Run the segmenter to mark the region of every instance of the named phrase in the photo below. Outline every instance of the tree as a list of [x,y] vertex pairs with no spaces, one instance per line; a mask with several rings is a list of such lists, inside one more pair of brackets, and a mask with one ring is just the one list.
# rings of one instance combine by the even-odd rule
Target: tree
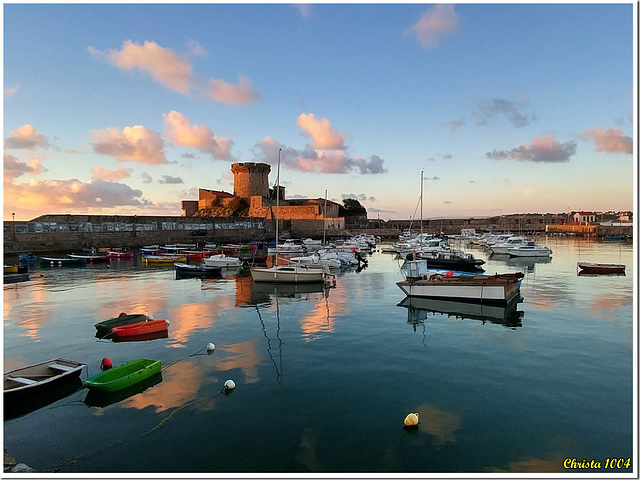
[[340,206],[339,211],[339,215],[344,217],[351,216],[367,216],[367,212],[365,207],[361,205],[359,201],[355,199],[348,198],[343,200],[343,206]]

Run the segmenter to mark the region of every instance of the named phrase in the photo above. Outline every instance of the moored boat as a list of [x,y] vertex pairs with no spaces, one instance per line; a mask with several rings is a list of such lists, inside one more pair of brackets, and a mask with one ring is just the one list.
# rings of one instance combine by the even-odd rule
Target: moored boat
[[222,267],[216,266],[209,266],[203,263],[197,264],[189,264],[178,262],[174,263],[177,276],[200,276],[217,277],[221,276]]
[[512,257],[516,256],[519,257],[549,257],[552,252],[548,247],[544,246],[540,246],[536,245],[534,241],[527,240],[516,246],[507,248],[507,253]]
[[444,275],[427,270],[427,260],[412,260],[405,262],[404,266],[406,277],[405,281],[397,282],[398,287],[409,297],[417,297],[447,299],[468,302],[495,304],[505,304],[514,299],[519,294],[520,282],[524,276],[522,272],[490,275],[456,275],[452,272],[448,272]]
[[136,384],[152,376],[161,372],[162,366],[162,361],[140,358],[112,368],[99,373],[85,380],[84,385],[92,391],[101,392],[112,392],[121,390]]
[[228,256],[223,253],[215,255],[203,259],[204,263],[208,266],[227,267],[237,267],[242,266],[244,262],[240,258],[236,257]]
[[107,252],[107,257],[111,260],[126,260],[133,259],[134,255],[133,252],[127,251],[115,251],[111,250]]
[[98,332],[105,333],[109,332],[113,327],[134,323],[145,321],[150,318],[153,319],[152,317],[149,317],[145,314],[127,314],[123,312],[117,317],[113,317],[103,321],[99,322],[94,325]]
[[4,274],[3,278],[3,282],[4,284],[24,282],[30,280],[30,274],[28,272],[24,273]]
[[577,265],[580,269],[580,273],[601,274],[620,274],[625,273],[626,266],[622,264],[608,264],[600,263],[582,262],[578,262]]
[[166,265],[173,264],[176,262],[186,262],[186,256],[178,254],[177,255],[169,254],[162,255],[142,255],[142,260],[144,263],[159,264],[164,264]]
[[130,337],[166,331],[168,330],[168,320],[160,319],[158,320],[150,320],[118,326],[113,327],[110,332],[110,335],[116,337]]
[[68,254],[69,258],[77,259],[81,259],[89,263],[107,262],[110,258],[106,255],[81,254]]
[[85,364],[60,358],[56,358],[47,361],[15,369],[4,373],[4,397],[5,401],[24,397],[37,394],[71,380],[79,377],[82,370],[85,366]]
[[57,257],[40,257],[40,266],[43,267],[49,266],[53,267],[58,266],[58,267],[69,266],[81,266],[86,264],[86,260],[79,258]]
[[24,264],[32,264],[36,262],[37,261],[37,257],[35,254],[31,253],[22,253],[18,255],[19,263]]

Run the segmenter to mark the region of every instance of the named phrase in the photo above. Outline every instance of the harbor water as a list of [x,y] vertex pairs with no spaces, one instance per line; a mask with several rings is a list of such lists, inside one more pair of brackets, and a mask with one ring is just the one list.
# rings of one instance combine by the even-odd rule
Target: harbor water
[[[253,284],[251,277],[230,270],[220,279],[176,278],[173,267],[140,265],[139,259],[78,267],[35,268],[29,282],[4,285],[4,371],[58,357],[88,364],[80,379],[98,373],[104,356],[117,365],[140,357],[163,361],[162,377],[124,394],[94,395],[80,384],[56,398],[25,402],[17,412],[4,411],[4,449],[12,456],[41,473],[79,474],[275,474],[413,474],[527,472],[630,474],[638,469],[634,462],[634,386],[635,376],[634,263],[632,243],[579,238],[543,237],[536,241],[553,249],[551,260],[490,257],[479,246],[466,250],[485,260],[486,273],[524,272],[520,302],[505,310],[451,302],[406,302],[396,283],[403,279],[399,259],[378,249],[369,255],[366,269],[338,272],[335,288]],[[95,323],[122,313],[146,313],[169,321],[168,336],[129,343],[96,338]],[[626,275],[577,275],[577,261],[626,264]],[[406,414],[419,412],[420,424],[414,430],[402,427]],[[236,389],[224,392],[225,380],[234,380]]]

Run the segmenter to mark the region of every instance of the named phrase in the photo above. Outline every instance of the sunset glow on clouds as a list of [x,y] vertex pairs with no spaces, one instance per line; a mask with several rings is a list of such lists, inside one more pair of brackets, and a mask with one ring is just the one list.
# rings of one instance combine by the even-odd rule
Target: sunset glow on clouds
[[119,161],[126,161],[137,162],[152,165],[167,163],[164,152],[164,141],[159,134],[140,125],[130,127],[125,127],[121,132],[116,128],[109,128],[99,131],[94,131],[90,132],[93,142],[93,148],[96,153],[110,156]]
[[216,137],[211,129],[203,125],[196,125],[192,126],[189,120],[182,113],[175,111],[171,111],[170,113],[163,115],[164,121],[164,134],[169,140],[177,145],[184,147],[192,147],[209,154],[217,159],[229,160],[230,156],[230,152],[233,142],[228,139]]
[[[101,15],[86,16],[92,5],[5,5],[5,30],[4,161],[4,216],[25,219],[49,212],[99,212],[180,215],[180,200],[196,198],[198,188],[232,190],[231,162],[265,162],[275,167],[279,153],[289,191],[300,198],[317,196],[318,185],[329,186],[329,199],[339,202],[355,191],[372,218],[380,214],[389,219],[409,218],[414,212],[417,192],[407,192],[407,181],[424,169],[434,199],[427,216],[440,217],[506,214],[547,209],[631,210],[634,196],[633,151],[637,101],[630,68],[633,49],[631,5],[404,4],[400,5],[162,5],[100,6],[116,20],[105,24]],[[572,175],[578,165],[583,176],[602,180],[584,189],[556,188],[548,179]],[[527,192],[545,192],[539,195],[519,195],[505,206],[505,185],[522,180],[525,171]],[[569,35],[561,18],[582,18]],[[358,36],[347,35],[346,25],[361,24]],[[37,36],[16,35],[34,28],[38,22]],[[278,24],[266,34],[256,25]],[[594,63],[607,75],[592,76]],[[590,55],[575,57],[577,47]],[[57,12],[57,22],[51,22],[50,10]],[[500,19],[499,29],[486,28]],[[274,168],[268,182],[275,182]]]
[[438,46],[441,37],[451,34],[457,30],[459,21],[455,9],[454,5],[446,5],[440,4],[435,6],[423,13],[418,22],[407,29],[405,33],[410,33],[415,35],[422,46],[428,50]]

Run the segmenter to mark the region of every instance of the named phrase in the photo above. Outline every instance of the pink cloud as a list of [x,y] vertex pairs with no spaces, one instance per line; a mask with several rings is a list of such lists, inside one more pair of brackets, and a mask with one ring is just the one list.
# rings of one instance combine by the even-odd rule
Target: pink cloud
[[218,79],[209,79],[209,94],[212,99],[223,103],[235,105],[247,105],[260,99],[260,95],[251,89],[251,83],[247,78],[240,76],[239,79],[239,85],[232,85]]
[[[111,63],[120,69],[129,71],[137,69],[148,74],[156,81],[171,89],[183,94],[188,94],[193,80],[192,68],[190,63],[187,59],[170,49],[162,47],[154,42],[146,41],[141,45],[126,39],[123,43],[121,50],[110,50],[106,56]],[[100,57],[103,53],[90,46],[89,51],[93,57]]]
[[631,137],[624,135],[621,129],[608,129],[606,130],[601,127],[596,127],[596,128],[586,131],[581,134],[581,138],[590,138],[596,143],[596,151],[612,152],[621,152],[631,154],[633,150]]
[[344,150],[344,138],[339,132],[332,127],[330,122],[327,118],[317,119],[312,113],[308,114],[302,114],[298,117],[297,122],[298,127],[303,130],[306,134],[312,138],[312,147],[320,149]]
[[37,132],[36,128],[29,124],[21,125],[16,131],[11,132],[11,136],[5,139],[5,148],[12,149],[35,149],[36,147],[47,148],[49,145],[47,137]]
[[39,174],[48,170],[42,166],[40,159],[36,158],[33,159],[29,162],[22,162],[17,158],[5,152],[3,165],[4,181],[9,182],[16,178],[26,174]]
[[453,5],[448,4],[444,5],[440,4],[422,14],[418,22],[407,29],[404,33],[414,34],[425,50],[435,48],[439,43],[441,37],[454,32],[458,29],[459,21]]
[[8,86],[4,88],[4,98],[8,98],[12,96],[17,93],[19,89],[19,85],[11,85],[13,86]]
[[92,176],[92,180],[104,180],[113,181],[122,179],[130,176],[133,170],[129,168],[120,168],[116,170],[111,170],[105,169],[101,167],[94,167],[91,171]]
[[94,141],[93,148],[96,153],[108,155],[113,157],[119,161],[129,161],[154,165],[168,163],[164,154],[164,142],[158,133],[148,129],[143,126],[138,125],[131,127],[125,127],[122,132],[113,127],[98,131],[94,131],[90,132]]
[[230,151],[233,142],[228,139],[216,137],[214,133],[209,127],[202,125],[196,125],[192,126],[188,118],[181,113],[176,111],[172,111],[163,115],[164,121],[164,133],[171,141],[177,145],[185,147],[193,147],[210,154],[215,158],[228,160],[231,156]]

